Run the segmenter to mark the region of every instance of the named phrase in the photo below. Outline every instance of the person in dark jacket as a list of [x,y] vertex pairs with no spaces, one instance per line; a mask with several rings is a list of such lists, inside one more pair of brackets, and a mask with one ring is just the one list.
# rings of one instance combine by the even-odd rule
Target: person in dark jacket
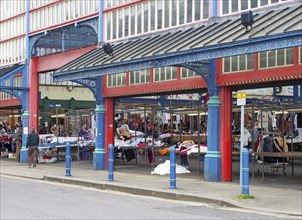
[[17,130],[15,136],[16,152],[16,161],[17,159],[19,163],[20,161],[20,152],[22,145],[22,125],[17,124],[16,127]]
[[26,146],[28,147],[28,154],[29,168],[37,167],[36,166],[36,155],[38,152],[39,138],[38,134],[35,133],[35,127],[32,127],[31,132],[27,137],[27,142]]

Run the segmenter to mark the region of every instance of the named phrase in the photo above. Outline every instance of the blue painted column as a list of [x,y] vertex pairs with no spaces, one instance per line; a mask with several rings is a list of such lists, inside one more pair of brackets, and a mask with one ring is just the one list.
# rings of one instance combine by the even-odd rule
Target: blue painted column
[[242,152],[242,156],[243,162],[242,161],[243,166],[241,171],[242,181],[241,190],[241,194],[248,195],[249,195],[249,150],[248,152],[247,148],[243,148],[241,154]]
[[66,172],[65,176],[71,176],[71,147],[70,142],[67,142],[66,145],[66,154],[65,156],[66,160],[65,158],[66,162]]
[[22,127],[23,131],[22,140],[22,146],[20,152],[20,163],[27,163],[28,161],[28,155],[26,145],[27,141],[27,137],[30,129],[29,128],[29,115],[28,111],[24,111],[24,113],[22,115]]
[[95,112],[96,112],[96,140],[94,153],[93,160],[93,164],[97,171],[98,170],[105,170],[106,168],[106,155],[104,138],[105,136],[105,116],[104,99],[102,96],[102,77],[99,77],[97,81],[96,97],[97,105]]
[[[104,99],[102,96],[102,77],[99,77],[97,81],[96,88],[96,92],[95,96],[97,105],[95,112],[96,112],[96,137],[95,148],[93,158],[93,164],[96,170],[105,170],[106,168],[106,154],[104,136],[105,138],[105,116]],[[103,40],[103,7],[104,2],[105,1],[101,0],[99,2],[99,18],[98,39],[98,43],[99,47],[102,44]]]
[[114,148],[113,144],[109,144],[108,151],[109,151],[108,156],[108,181],[114,181]]
[[176,186],[176,151],[175,146],[171,146],[170,149],[170,189],[174,189],[178,188]]
[[[23,96],[23,100],[21,102],[23,110],[22,119],[22,127],[23,131],[22,140],[22,146],[20,152],[20,163],[27,163],[28,161],[28,155],[26,147],[27,137],[30,130],[29,127],[29,114],[28,110],[29,98],[29,94],[28,90],[23,90],[22,92]],[[26,18],[25,25],[25,33],[26,31],[25,38],[26,59],[26,66],[22,72],[22,87],[27,88],[29,87],[28,77],[29,75],[29,60],[30,62],[29,36],[30,14],[29,16],[30,4],[30,0],[26,0],[25,9],[26,13],[25,20]]]
[[99,28],[98,32],[99,30],[98,35],[98,46],[100,46],[102,44],[103,40],[103,15],[104,1],[102,0],[100,0],[99,5],[99,18],[98,23],[99,27],[98,30]]
[[204,176],[206,181],[217,182],[221,181],[221,166],[220,143],[220,103],[221,105],[220,99],[218,95],[218,88],[216,84],[216,61],[212,60],[208,70],[208,78],[207,82],[208,86],[208,91],[210,95],[210,99],[207,103],[208,107],[208,127],[207,134],[208,132],[207,141],[208,149],[205,157],[204,164]]

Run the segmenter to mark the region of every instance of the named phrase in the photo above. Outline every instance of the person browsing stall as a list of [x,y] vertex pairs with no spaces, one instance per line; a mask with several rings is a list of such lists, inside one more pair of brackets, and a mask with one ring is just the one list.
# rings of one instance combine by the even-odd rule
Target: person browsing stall
[[17,129],[15,136],[16,152],[16,161],[17,159],[19,163],[20,161],[20,152],[22,145],[22,125],[16,124],[16,131]]
[[27,138],[27,142],[26,146],[28,147],[28,157],[29,165],[28,163],[29,168],[33,168],[36,167],[36,155],[38,152],[39,139],[39,135],[35,132],[35,127],[32,127],[31,129],[31,133],[28,134]]
[[80,131],[80,137],[84,140],[88,140],[88,135],[87,124],[83,124],[83,125]]

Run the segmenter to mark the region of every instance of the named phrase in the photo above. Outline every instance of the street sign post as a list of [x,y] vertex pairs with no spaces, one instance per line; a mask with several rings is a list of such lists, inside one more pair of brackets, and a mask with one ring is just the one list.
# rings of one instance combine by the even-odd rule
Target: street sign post
[[[237,93],[237,106],[241,106],[241,129],[240,136],[240,184],[241,192],[243,195],[246,191],[245,189],[249,187],[244,185],[243,184],[243,170],[246,171],[246,167],[244,170],[243,167],[243,147],[244,127],[244,107],[246,104],[246,93]],[[249,180],[248,180],[244,182],[249,182]],[[248,176],[247,178],[249,178]],[[248,160],[248,157],[247,158]]]

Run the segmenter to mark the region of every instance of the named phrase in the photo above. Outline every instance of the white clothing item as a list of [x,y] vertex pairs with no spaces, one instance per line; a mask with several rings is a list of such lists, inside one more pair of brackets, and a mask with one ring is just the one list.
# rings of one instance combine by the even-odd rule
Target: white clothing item
[[[170,160],[167,160],[163,163],[158,165],[154,170],[154,171],[151,172],[151,174],[156,174],[163,175],[170,174]],[[181,166],[176,163],[176,174],[186,173],[190,173],[190,171],[185,168]]]
[[297,128],[299,135],[299,139],[302,140],[302,128]]
[[[243,141],[243,146],[248,146],[248,143],[253,140],[251,139],[252,137],[250,133],[247,129],[248,128],[244,128]],[[241,142],[241,137],[240,140]]]

